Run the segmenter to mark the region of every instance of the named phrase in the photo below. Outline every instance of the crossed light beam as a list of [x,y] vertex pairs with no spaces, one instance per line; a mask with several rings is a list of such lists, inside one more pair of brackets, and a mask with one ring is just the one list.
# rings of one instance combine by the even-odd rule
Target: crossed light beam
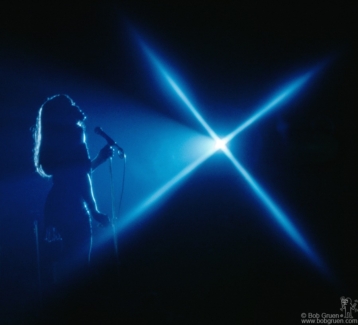
[[271,218],[282,228],[293,241],[306,255],[311,261],[323,271],[327,271],[324,264],[314,251],[310,247],[305,239],[288,217],[276,204],[259,184],[239,162],[226,146],[227,143],[270,111],[276,108],[286,100],[299,91],[308,82],[318,69],[313,69],[305,73],[287,85],[266,104],[260,108],[257,112],[240,125],[225,137],[220,139],[217,135],[196,109],[165,67],[144,42],[139,40],[141,47],[151,62],[171,88],[182,101],[215,142],[216,146],[184,169],[169,181],[148,198],[138,207],[117,223],[117,230],[121,230],[137,219],[141,214],[156,202],[164,195],[187,176],[217,151],[222,150],[235,167],[238,172],[242,175],[256,195],[260,198],[263,204],[270,213]]

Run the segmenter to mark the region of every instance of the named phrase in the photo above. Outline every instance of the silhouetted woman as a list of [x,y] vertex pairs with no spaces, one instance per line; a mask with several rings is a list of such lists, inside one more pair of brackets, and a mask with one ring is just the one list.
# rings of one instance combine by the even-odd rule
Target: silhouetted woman
[[[89,262],[92,243],[91,216],[100,223],[104,225],[108,224],[107,216],[98,211],[92,190],[91,177],[92,170],[112,156],[112,149],[106,145],[100,152],[96,158],[91,161],[88,153],[84,129],[84,121],[86,117],[79,107],[66,95],[57,95],[48,99],[39,110],[35,132],[35,138],[34,161],[37,172],[44,177],[51,177],[53,184],[46,201],[44,212],[44,224],[46,231],[46,238],[47,242],[57,241],[62,243],[62,251],[58,263],[60,267],[57,271],[66,275],[77,266],[83,266]],[[75,266],[75,262],[80,264]]]

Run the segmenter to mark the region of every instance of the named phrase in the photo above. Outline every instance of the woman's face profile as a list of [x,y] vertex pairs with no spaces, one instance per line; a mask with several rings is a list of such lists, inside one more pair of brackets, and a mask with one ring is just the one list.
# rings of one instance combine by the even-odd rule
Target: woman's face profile
[[79,107],[75,105],[72,105],[68,107],[68,109],[67,114],[63,114],[62,117],[62,122],[70,127],[79,127],[84,128],[84,121],[86,118],[85,114],[83,112]]

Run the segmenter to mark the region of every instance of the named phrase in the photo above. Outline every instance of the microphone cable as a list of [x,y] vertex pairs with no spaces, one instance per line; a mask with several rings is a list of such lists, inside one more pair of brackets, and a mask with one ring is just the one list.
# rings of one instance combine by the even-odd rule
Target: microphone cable
[[[122,204],[123,199],[124,187],[126,171],[126,166],[127,160],[126,155],[122,152],[123,158],[123,167],[121,187],[120,189],[118,207],[117,213],[115,212],[116,210],[114,204],[115,199],[114,194],[114,187],[113,166],[113,162],[111,157],[110,159],[110,175],[111,189],[112,209],[112,219],[113,221],[118,219],[119,214]],[[120,153],[117,154],[121,155]]]
[[114,188],[113,162],[112,156],[109,160],[110,177],[111,189],[111,196],[112,212],[111,225],[113,233],[113,242],[114,244],[116,264],[118,276],[119,276],[119,265],[118,246],[115,226],[115,222],[118,220],[119,214],[123,199],[124,187],[125,178],[126,172],[126,156],[124,152],[122,150],[121,154],[118,149],[118,154],[120,157],[120,159],[123,159],[123,163],[122,184],[120,190],[118,206],[118,210],[116,211],[115,201]]

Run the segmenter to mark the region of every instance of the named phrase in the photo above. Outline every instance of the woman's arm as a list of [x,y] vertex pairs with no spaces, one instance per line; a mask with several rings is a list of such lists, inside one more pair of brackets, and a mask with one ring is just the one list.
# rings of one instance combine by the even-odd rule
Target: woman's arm
[[101,149],[99,153],[91,162],[91,168],[92,172],[94,170],[100,165],[105,162],[108,158],[113,157],[114,152],[112,147],[108,145],[107,145]]

